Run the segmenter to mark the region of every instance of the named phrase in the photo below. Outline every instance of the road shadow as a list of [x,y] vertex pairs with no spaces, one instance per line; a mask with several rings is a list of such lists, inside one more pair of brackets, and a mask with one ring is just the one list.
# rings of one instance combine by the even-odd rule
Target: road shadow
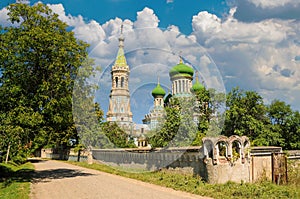
[[[33,183],[48,182],[51,180],[69,178],[73,178],[83,176],[90,176],[95,175],[90,173],[89,173],[75,169],[59,168],[57,169],[51,169],[39,171],[35,171],[37,170],[31,172],[31,182]],[[30,162],[34,163],[38,163],[47,161],[48,160],[36,159],[31,159]]]
[[61,169],[53,169],[40,171],[36,171],[32,172],[32,177],[31,182],[33,183],[48,182],[51,180],[55,179],[74,178],[80,176],[89,176],[94,175],[94,174],[83,172],[78,170],[70,169],[65,169],[59,168]]
[[40,158],[29,158],[26,160],[32,163],[35,163],[44,162],[48,160],[44,160]]

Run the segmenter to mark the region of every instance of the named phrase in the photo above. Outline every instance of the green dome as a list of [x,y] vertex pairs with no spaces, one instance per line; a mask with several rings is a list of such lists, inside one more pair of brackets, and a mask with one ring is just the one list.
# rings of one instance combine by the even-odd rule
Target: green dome
[[182,63],[182,61],[180,61],[180,63],[173,67],[169,72],[170,77],[176,76],[177,75],[181,75],[181,76],[183,75],[189,77],[193,77],[194,73],[194,70],[190,67]]
[[153,97],[158,96],[165,96],[166,92],[165,91],[160,85],[159,82],[156,87],[152,90],[152,95]]
[[204,85],[202,84],[198,81],[196,81],[195,84],[194,83],[191,89],[192,91],[197,92],[195,91],[199,91],[203,89],[204,89]]

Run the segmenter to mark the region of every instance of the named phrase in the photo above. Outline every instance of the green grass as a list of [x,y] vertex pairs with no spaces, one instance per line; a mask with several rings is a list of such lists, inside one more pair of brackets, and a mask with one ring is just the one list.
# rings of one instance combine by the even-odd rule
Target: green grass
[[198,177],[192,175],[184,174],[172,171],[167,170],[163,170],[154,172],[136,173],[132,173],[118,170],[109,166],[101,164],[89,164],[82,162],[67,162],[72,164],[105,172],[126,177],[135,179],[171,188],[203,196],[207,196],[215,198],[220,198],[224,199],[229,198],[265,198],[269,199],[276,198],[300,198],[300,184],[292,185],[276,185],[270,182],[250,183],[237,183],[229,182],[225,184],[220,184],[216,185],[208,184],[204,182]]
[[29,198],[30,190],[30,173],[34,170],[34,166],[29,162],[26,163],[21,165],[17,165],[13,163],[3,164],[5,163],[0,163],[0,199],[27,199]]

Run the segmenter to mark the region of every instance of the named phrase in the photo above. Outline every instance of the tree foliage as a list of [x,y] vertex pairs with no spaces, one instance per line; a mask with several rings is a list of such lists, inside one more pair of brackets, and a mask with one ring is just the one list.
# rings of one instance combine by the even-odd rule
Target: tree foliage
[[244,91],[238,88],[234,88],[227,96],[226,107],[227,105],[225,125],[224,124],[223,133],[228,136],[237,134],[238,135],[244,135],[249,137],[254,145],[267,146],[280,146],[286,149],[300,149],[300,136],[299,132],[300,126],[300,116],[298,111],[292,111],[290,105],[286,105],[284,101],[275,100],[269,105],[265,105],[261,96],[257,92],[251,91]]
[[174,101],[169,102],[171,103],[165,107],[165,111],[166,115],[165,119],[160,123],[161,126],[156,129],[157,131],[150,136],[149,140],[150,144],[154,147],[164,147],[168,145],[168,144],[174,137],[177,133],[180,125],[180,112],[178,104],[178,101]]
[[277,136],[281,139],[276,143],[271,143],[274,145],[281,146],[285,148],[286,149],[299,149],[300,147],[300,115],[298,111],[293,111],[290,106],[285,103],[285,102],[277,100],[273,100],[271,104],[267,107],[267,115],[269,119],[270,124],[270,128],[273,133],[277,133]]
[[208,90],[204,88],[195,93],[189,97],[175,97],[171,98],[169,102],[165,108],[166,117],[158,131],[150,137],[150,143],[154,146],[164,147],[167,146],[185,146],[198,145],[198,146],[202,144],[202,139],[209,131],[210,135],[217,132],[220,133],[220,127],[216,119],[221,103],[224,99],[224,95],[219,93],[212,89]]
[[228,136],[233,134],[238,135],[246,135],[251,139],[255,138],[263,131],[264,125],[267,121],[266,114],[266,108],[263,102],[263,98],[257,93],[252,91],[243,91],[238,88],[234,88],[231,92],[228,93],[226,103],[227,110],[226,111],[226,117],[224,129],[224,134]]
[[13,153],[24,150],[31,149],[36,149],[44,145],[68,146],[70,138],[76,138],[76,131],[72,115],[72,94],[74,83],[78,70],[87,58],[87,44],[76,39],[73,32],[67,31],[67,25],[58,19],[58,15],[53,13],[48,7],[40,3],[31,6],[20,3],[8,5],[8,11],[9,20],[14,25],[0,29],[0,66],[2,74],[0,80],[0,119],[0,130],[1,150],[5,150],[9,143],[11,144]]
[[128,134],[117,125],[117,123],[113,122],[105,122],[101,124],[101,130],[113,145],[113,147],[122,148],[134,148],[135,146],[133,142],[133,140],[129,139],[129,138]]

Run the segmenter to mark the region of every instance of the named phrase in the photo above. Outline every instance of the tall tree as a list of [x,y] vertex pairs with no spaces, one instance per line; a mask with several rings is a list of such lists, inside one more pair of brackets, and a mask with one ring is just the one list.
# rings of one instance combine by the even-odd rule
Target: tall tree
[[290,129],[291,130],[284,135],[286,145],[286,149],[300,149],[300,115],[299,111],[294,111],[292,117]]
[[77,71],[80,67],[83,61],[87,59],[87,44],[75,38],[73,32],[67,31],[67,25],[58,19],[58,15],[53,13],[48,7],[40,3],[31,6],[20,3],[8,5],[9,14],[8,12],[9,20],[14,25],[0,29],[0,66],[2,74],[0,81],[0,94],[1,98],[0,107],[0,118],[4,118],[0,122],[0,131],[1,137],[5,137],[3,147],[10,143],[15,151],[26,148],[29,143],[33,143],[33,148],[37,148],[44,145],[49,144],[60,146],[64,146],[68,145],[70,138],[76,137],[76,131],[72,116],[72,93]]
[[151,134],[149,140],[150,144],[154,147],[164,147],[168,145],[168,144],[174,137],[177,133],[180,125],[180,108],[178,105],[178,101],[176,100],[170,100],[165,108],[166,117],[160,122],[160,126],[155,130],[157,131]]
[[263,98],[257,93],[253,91],[244,91],[236,87],[229,92],[227,96],[226,107],[227,108],[226,113],[225,122],[223,130],[223,134],[228,136],[233,135],[243,135],[248,136],[252,141],[260,134],[265,132],[265,125],[267,122],[266,112],[266,108],[263,102]]
[[[300,147],[300,137],[299,133],[300,125],[300,116],[298,111],[293,111],[290,106],[291,105],[287,105],[285,102],[278,100],[273,100],[271,104],[268,106],[267,113],[270,123],[270,129],[272,133],[273,137],[268,140],[273,140],[272,144],[277,146],[281,146],[286,149],[299,149]],[[274,139],[277,138],[276,140]]]

